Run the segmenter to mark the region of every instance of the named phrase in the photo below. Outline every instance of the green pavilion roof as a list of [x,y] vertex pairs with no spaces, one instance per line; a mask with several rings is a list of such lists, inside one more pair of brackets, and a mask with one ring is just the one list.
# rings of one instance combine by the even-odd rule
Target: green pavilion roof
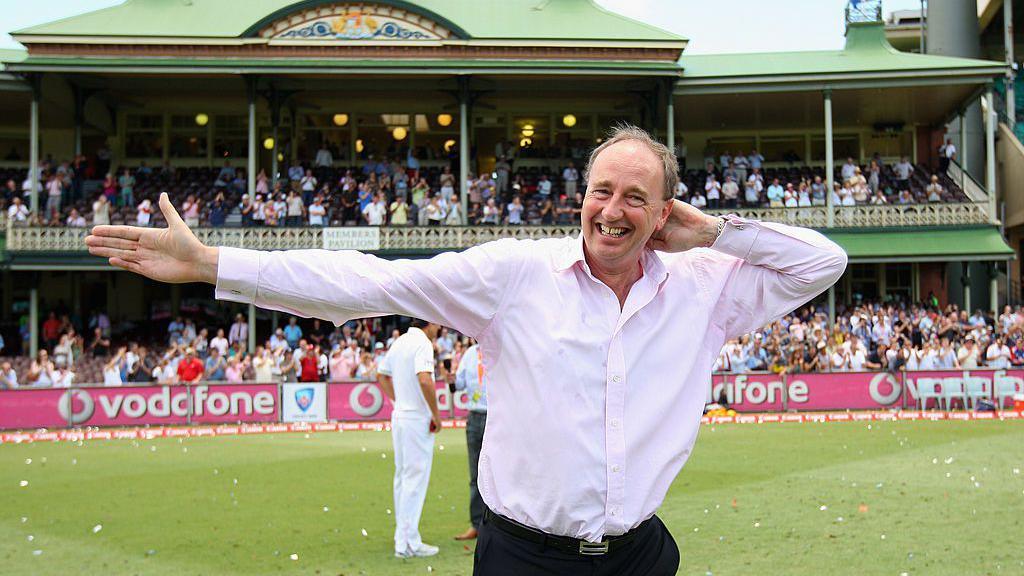
[[[369,3],[390,5],[430,16],[473,39],[534,40],[579,40],[685,42],[684,38],[603,9],[590,0],[377,0]],[[291,12],[305,8],[338,3],[315,0],[190,0],[127,0],[124,4],[16,31],[14,35],[48,35],[53,36],[239,38],[254,35],[259,28]]]
[[844,50],[783,52],[748,54],[683,55],[679,60],[683,70],[683,84],[703,84],[741,80],[762,82],[766,81],[777,82],[784,79],[798,82],[802,79],[849,75],[902,75],[912,73],[941,75],[946,74],[970,74],[995,75],[1005,72],[1005,65],[999,62],[946,56],[914,54],[901,52],[892,47],[885,38],[884,25],[880,23],[849,24]]

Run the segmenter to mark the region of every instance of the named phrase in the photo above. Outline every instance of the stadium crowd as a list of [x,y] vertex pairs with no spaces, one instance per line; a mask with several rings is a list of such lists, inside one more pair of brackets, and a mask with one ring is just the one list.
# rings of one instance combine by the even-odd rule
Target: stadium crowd
[[[110,320],[102,313],[93,314],[81,333],[67,316],[51,313],[42,325],[43,344],[36,358],[0,358],[0,386],[11,388],[30,386],[68,386],[74,383],[101,383],[112,387],[133,382],[179,383],[205,381],[240,382],[375,380],[377,363],[399,333],[397,318],[353,321],[339,327],[292,317],[252,351],[246,348],[249,327],[242,314],[229,326],[198,327],[191,318],[174,317],[167,325],[166,340],[140,343],[125,329],[113,338]],[[953,304],[940,308],[934,299],[913,305],[871,302],[841,309],[834,325],[820,306],[808,305],[758,331],[725,343],[714,371],[734,373],[765,372],[777,373],[967,369],[1024,367],[1024,307],[1008,307],[997,317],[977,309],[972,315]],[[455,371],[463,351],[471,344],[469,338],[443,328],[434,344],[442,374]]]
[[[580,168],[585,146],[565,151],[561,171],[519,160],[546,155],[500,142],[493,173],[467,174],[468,213],[464,215],[458,192],[459,180],[451,165],[423,167],[414,153],[382,157],[366,156],[360,166],[336,167],[329,149],[320,149],[313,159],[284,167],[276,179],[262,170],[255,175],[255,194],[249,195],[246,171],[225,160],[220,168],[176,168],[168,162],[156,169],[145,164],[111,170],[109,158],[78,156],[64,163],[45,158],[35,183],[25,170],[2,170],[4,213],[16,225],[83,227],[108,223],[158,227],[163,219],[155,203],[160,192],[166,191],[189,225],[261,227],[380,225],[398,226],[575,224],[583,204]],[[675,197],[698,207],[711,209],[808,207],[825,205],[827,192],[836,206],[946,202],[964,201],[963,191],[944,173],[945,161],[935,174],[923,165],[913,166],[905,156],[890,166],[876,154],[863,166],[849,158],[835,170],[833,191],[826,190],[824,169],[801,165],[798,157],[781,168],[777,162],[769,167],[757,149],[745,154],[726,151],[705,158],[704,169],[683,171]],[[34,183],[41,196],[39,212],[31,213],[28,198]]]

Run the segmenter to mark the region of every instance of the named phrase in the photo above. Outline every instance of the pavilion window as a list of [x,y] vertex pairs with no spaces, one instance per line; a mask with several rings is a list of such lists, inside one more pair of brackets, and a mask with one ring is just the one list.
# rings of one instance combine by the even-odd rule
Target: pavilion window
[[[440,126],[436,114],[415,114],[413,119],[414,137],[412,144],[415,149],[417,157],[421,162],[442,161],[456,158],[458,153],[459,123],[458,113],[447,113],[450,118],[447,126]],[[448,152],[444,149],[447,141],[455,141]]]
[[[833,155],[838,167],[842,164],[848,156],[857,160],[860,156],[860,137],[856,134],[835,134],[833,138]],[[811,162],[822,163],[825,161],[825,140],[823,135],[817,135],[811,137]]]
[[125,120],[125,154],[127,158],[142,159],[159,159],[163,157],[163,114],[127,114]]
[[240,115],[215,115],[214,120],[214,158],[246,158],[248,153],[248,122],[246,116]]
[[196,124],[194,115],[170,115],[169,154],[170,158],[199,159],[205,159],[207,155],[207,128]]

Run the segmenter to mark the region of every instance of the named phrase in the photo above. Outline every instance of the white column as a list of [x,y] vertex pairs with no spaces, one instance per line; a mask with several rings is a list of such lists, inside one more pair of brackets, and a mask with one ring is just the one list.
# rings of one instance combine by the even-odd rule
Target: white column
[[1007,67],[1005,80],[1006,84],[1006,112],[1011,130],[1015,127],[1015,89],[1014,84],[1015,76],[1015,72],[1013,68],[1014,58],[1013,33],[1013,14],[1012,1],[1003,1],[1004,25],[1004,40],[1005,60]]
[[966,188],[967,170],[967,138],[965,126],[965,114],[962,109],[958,117],[959,125],[959,142],[957,155],[957,159],[960,165],[961,171],[961,179],[960,186],[962,191]]
[[74,155],[77,156],[81,154],[82,146],[82,126],[84,118],[84,100],[81,87],[73,86],[74,114]]
[[834,172],[832,110],[831,89],[825,89],[824,94],[825,147],[826,198],[827,220],[826,222],[828,227],[832,227],[834,222],[832,192],[833,194],[833,176]]
[[469,222],[469,207],[467,179],[469,167],[469,131],[467,113],[468,115],[468,107],[464,95],[460,95],[459,114],[460,123],[459,152],[460,194],[464,220],[468,224]]
[[256,98],[255,83],[254,81],[249,84],[247,92],[248,100],[248,147],[247,170],[247,191],[252,199],[255,197],[256,161],[257,150],[256,135]]
[[29,313],[30,333],[30,346],[29,353],[31,357],[35,358],[39,348],[39,324],[38,301],[38,288],[32,287],[30,290],[30,309]]
[[256,346],[256,308],[254,304],[250,303],[248,306],[248,333],[247,350],[251,355],[254,351]]
[[994,102],[991,84],[986,90],[984,97],[986,102],[984,107],[987,111],[985,122],[986,162],[986,177],[985,182],[988,198],[990,219],[994,221],[998,218],[996,197],[995,166],[995,135],[996,112],[994,109]]
[[31,183],[30,194],[30,210],[34,218],[39,212],[39,117],[40,81],[34,77],[31,81],[32,87],[32,95],[30,107],[30,156],[28,177]]

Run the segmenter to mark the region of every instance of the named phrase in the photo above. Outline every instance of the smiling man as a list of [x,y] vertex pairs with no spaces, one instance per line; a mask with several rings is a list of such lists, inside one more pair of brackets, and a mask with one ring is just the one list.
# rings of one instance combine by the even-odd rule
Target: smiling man
[[92,254],[109,258],[110,264],[163,281],[216,283],[216,297],[340,323],[359,317],[401,314],[452,327],[477,339],[489,378],[489,416],[479,463],[478,487],[486,507],[476,547],[474,575],[550,574],[675,575],[679,562],[678,546],[655,513],[695,443],[712,367],[724,342],[791,312],[835,282],[846,268],[846,253],[817,232],[775,224],[711,216],[671,197],[679,177],[675,156],[637,127],[623,126],[592,152],[584,175],[587,184],[580,237],[523,241],[506,239],[424,260],[389,261],[354,251],[327,252],[319,250],[268,252],[202,246],[162,195],[160,204],[170,227],[162,230],[99,225],[86,240]]

